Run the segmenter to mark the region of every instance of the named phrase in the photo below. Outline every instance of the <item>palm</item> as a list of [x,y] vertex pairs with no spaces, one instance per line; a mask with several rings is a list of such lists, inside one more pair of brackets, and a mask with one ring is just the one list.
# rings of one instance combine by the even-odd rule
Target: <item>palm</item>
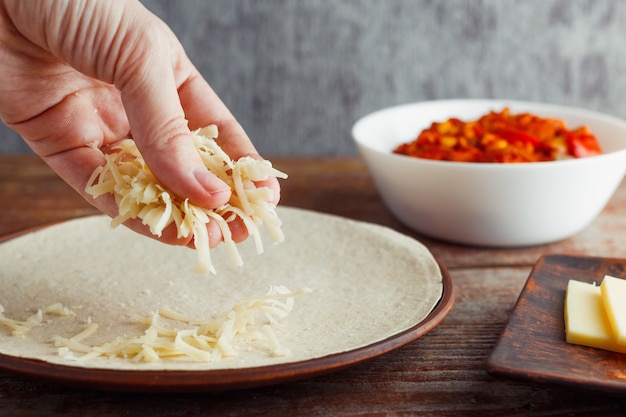
[[[256,154],[254,147],[241,127],[186,57],[182,48],[171,31],[137,2],[94,2],[78,0],[69,3],[4,1],[5,12],[0,14],[0,116],[5,123],[16,130],[39,155],[67,182],[100,210],[112,216],[117,215],[117,206],[110,195],[94,200],[84,192],[86,183],[94,169],[103,164],[106,147],[131,133],[151,170],[163,185],[176,194],[188,197],[193,204],[208,208],[216,208],[227,202],[230,195],[229,187],[205,169],[190,139],[189,129],[215,123],[220,129],[220,145],[233,158]],[[274,189],[276,203],[279,197],[279,186],[274,178],[264,184]],[[149,234],[138,220],[126,225],[145,234]],[[160,240],[172,243],[186,243],[167,233]],[[220,241],[221,234],[216,225],[212,231],[212,245]]]
[[[12,57],[10,66],[4,65],[6,60],[0,61],[0,72],[5,76],[0,79],[0,115],[5,123],[19,132],[35,152],[47,160],[72,149],[88,146],[97,148],[118,140],[129,133],[129,125],[121,103],[119,91],[111,85],[89,78],[62,63],[53,61],[46,65],[39,65],[36,72],[28,71],[28,62],[22,67],[16,66],[16,62],[29,60],[22,57]],[[17,84],[20,88],[14,89]]]

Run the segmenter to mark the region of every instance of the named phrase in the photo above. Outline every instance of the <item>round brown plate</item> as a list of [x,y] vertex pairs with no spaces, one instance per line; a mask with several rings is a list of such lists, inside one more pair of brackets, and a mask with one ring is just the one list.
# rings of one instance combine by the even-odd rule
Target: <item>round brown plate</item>
[[136,371],[75,368],[41,361],[8,356],[0,354],[0,369],[26,376],[84,388],[112,391],[135,392],[185,392],[214,391],[247,388],[276,384],[312,377],[340,370],[374,358],[399,348],[423,336],[438,326],[451,310],[453,305],[455,292],[449,272],[440,264],[443,277],[443,294],[438,304],[424,320],[408,329],[385,339],[356,349],[306,361],[259,367],[238,369],[225,369],[205,371]]
[[[357,344],[345,344],[341,337],[329,338],[316,354],[270,364],[265,363],[229,367],[219,366],[208,369],[184,369],[167,366],[157,369],[123,369],[113,365],[87,367],[70,365],[54,360],[42,360],[22,354],[18,351],[0,354],[0,369],[29,377],[77,387],[102,390],[130,392],[183,392],[228,390],[276,384],[315,376],[339,370],[379,356],[399,348],[421,337],[436,327],[450,311],[454,302],[454,286],[446,268],[433,260],[430,267],[441,272],[441,294],[439,298],[422,298],[421,287],[415,285],[429,268],[420,271],[409,266],[389,274],[371,274],[372,266],[395,264],[394,260],[380,263],[380,239],[397,232],[381,230],[378,226],[363,225],[329,217],[322,217],[328,222],[328,229],[319,234],[316,243],[304,250],[299,249],[292,259],[286,260],[281,252],[267,253],[258,258],[250,258],[246,264],[254,268],[254,262],[270,262],[273,274],[286,270],[281,276],[293,276],[293,268],[304,268],[301,256],[319,256],[315,262],[326,260],[329,255],[326,240],[326,233],[332,231],[336,234],[335,238],[344,241],[341,263],[336,265],[349,280],[341,283],[335,269],[328,267],[323,271],[316,266],[304,276],[304,282],[311,282],[319,287],[320,293],[331,294],[340,301],[326,304],[323,317],[347,317],[372,308],[362,304],[366,293],[373,294],[391,284],[391,293],[403,293],[406,303],[399,299],[396,308],[390,305],[396,295],[390,295],[373,313],[377,320],[376,329],[386,323],[386,314],[403,305],[407,313],[396,331],[394,321],[383,334],[366,332],[373,326],[357,327],[351,322],[340,322],[344,332],[351,332],[362,340]],[[33,297],[43,303],[46,296],[40,286],[50,285],[53,268],[64,278],[66,265],[75,257],[82,259],[89,255],[55,249],[46,253],[44,258],[51,260],[48,267],[39,265],[43,270],[34,285],[26,286],[14,295],[23,298],[22,305],[28,305]],[[300,223],[304,229],[293,229],[291,234],[295,245],[308,245],[312,234],[311,229],[320,227],[321,215],[286,208],[281,214],[288,227],[296,227],[294,221],[304,217],[305,221]],[[95,219],[79,221],[82,235],[75,240],[85,247],[88,236],[110,250],[119,241],[109,233],[108,221]],[[355,239],[352,231],[366,227],[365,234],[372,238],[368,246],[355,251],[350,239]],[[25,252],[44,253],[50,247],[48,239],[33,248],[30,239]],[[89,273],[107,267],[109,261],[102,255],[89,262],[101,262],[90,266]],[[157,245],[135,255],[142,259],[144,253],[156,256],[154,251],[166,249],[148,239],[141,242]],[[86,288],[93,288],[95,282],[85,283],[87,278],[99,280],[99,276],[76,278],[72,275],[67,281],[77,280]],[[374,259],[375,264],[363,268],[360,261],[364,255]],[[168,276],[162,264],[149,278],[156,279],[156,275]],[[342,289],[350,291],[352,307],[344,301]],[[5,262],[5,269],[14,271],[6,277],[19,276],[20,272]],[[117,287],[123,282],[134,283],[132,279],[121,278],[113,281]],[[315,335],[326,330],[312,322],[306,325],[317,327]],[[197,280],[197,275],[178,281],[188,283]],[[308,312],[317,307],[316,301],[311,299]],[[295,353],[298,339],[293,339],[291,350]],[[426,307],[422,314],[412,314],[421,306]],[[345,247],[353,248],[351,256],[346,254]],[[35,257],[21,262],[40,262]],[[85,222],[92,225],[93,229],[84,229]],[[413,246],[405,236],[402,241]],[[18,303],[13,298],[3,302]],[[320,346],[318,339],[312,339],[315,345]],[[192,252],[184,252],[184,256],[192,256]],[[62,261],[53,256],[67,257]],[[344,225],[348,229],[334,230]],[[190,300],[191,305],[197,305],[197,301]],[[329,324],[321,318],[322,326]],[[346,275],[346,264],[351,272]],[[162,278],[163,284],[170,278]],[[369,251],[365,255],[360,250]],[[412,291],[405,291],[412,286]]]

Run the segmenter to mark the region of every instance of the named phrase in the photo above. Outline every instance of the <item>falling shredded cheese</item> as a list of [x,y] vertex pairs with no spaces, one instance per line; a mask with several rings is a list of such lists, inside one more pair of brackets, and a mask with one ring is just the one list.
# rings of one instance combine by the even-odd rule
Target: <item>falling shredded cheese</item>
[[227,224],[237,217],[241,218],[256,246],[257,253],[263,253],[263,246],[259,233],[259,226],[264,223],[276,243],[284,241],[280,220],[276,213],[271,189],[264,187],[256,187],[255,182],[265,180],[270,177],[287,178],[286,174],[272,167],[269,161],[243,157],[234,162],[215,142],[219,132],[214,124],[191,132],[193,141],[206,168],[231,187],[232,193],[228,203],[216,209],[206,209],[195,205],[171,193],[160,184],[147,166],[133,139],[125,139],[116,146],[113,153],[106,156],[106,164],[94,170],[87,184],[86,191],[95,198],[108,193],[114,196],[120,211],[111,223],[115,227],[130,219],[140,218],[154,236],[160,236],[166,227],[174,222],[179,237],[193,236],[198,258],[196,269],[199,273],[216,272],[210,257],[208,234],[206,224],[212,220],[220,226],[231,261],[236,265],[242,266],[243,262]]
[[75,336],[68,338],[57,336],[52,339],[60,356],[84,362],[99,357],[114,357],[128,359],[135,362],[154,362],[162,360],[180,360],[200,362],[214,362],[223,358],[237,356],[243,350],[249,349],[252,345],[267,348],[272,356],[287,356],[290,351],[281,345],[273,329],[273,325],[293,311],[294,297],[310,292],[307,288],[294,293],[282,285],[271,288],[265,296],[245,298],[237,302],[231,310],[224,313],[215,320],[206,320],[190,317],[169,308],[164,308],[149,317],[140,317],[137,321],[148,326],[143,334],[131,336],[121,336],[111,341],[94,346],[84,343],[86,339],[97,331],[98,325],[91,323]]

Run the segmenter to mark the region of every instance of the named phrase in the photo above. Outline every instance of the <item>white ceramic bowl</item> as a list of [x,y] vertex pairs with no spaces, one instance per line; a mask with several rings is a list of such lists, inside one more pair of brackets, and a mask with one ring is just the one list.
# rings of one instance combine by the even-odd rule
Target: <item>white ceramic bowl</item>
[[[444,100],[403,105],[378,111],[359,119],[353,127],[352,134],[358,148],[386,205],[399,220],[411,228],[423,234],[440,239],[469,245],[510,247],[542,244],[567,238],[581,231],[598,215],[613,194],[626,173],[626,121],[594,112],[561,106],[517,101],[491,100]],[[393,154],[392,150],[399,144],[414,140],[420,132],[434,121],[443,121],[451,117],[457,117],[463,120],[474,120],[491,110],[499,111],[507,105],[513,113],[528,112],[541,116],[563,119],[569,129],[586,124],[596,136],[603,150],[602,155],[585,158],[548,162],[509,164],[487,163],[467,163],[427,160]]]

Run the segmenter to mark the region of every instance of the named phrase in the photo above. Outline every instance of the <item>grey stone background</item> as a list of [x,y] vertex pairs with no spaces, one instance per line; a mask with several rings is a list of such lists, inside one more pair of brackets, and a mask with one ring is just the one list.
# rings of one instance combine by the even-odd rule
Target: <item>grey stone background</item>
[[[168,23],[181,40],[192,60],[245,127],[261,153],[267,155],[344,155],[357,154],[350,136],[351,125],[357,118],[382,107],[415,101],[449,98],[504,98],[558,103],[597,110],[626,119],[626,1],[618,0],[180,0],[143,0],[144,5]],[[2,125],[0,132],[0,153],[22,153],[30,151],[14,133]]]

